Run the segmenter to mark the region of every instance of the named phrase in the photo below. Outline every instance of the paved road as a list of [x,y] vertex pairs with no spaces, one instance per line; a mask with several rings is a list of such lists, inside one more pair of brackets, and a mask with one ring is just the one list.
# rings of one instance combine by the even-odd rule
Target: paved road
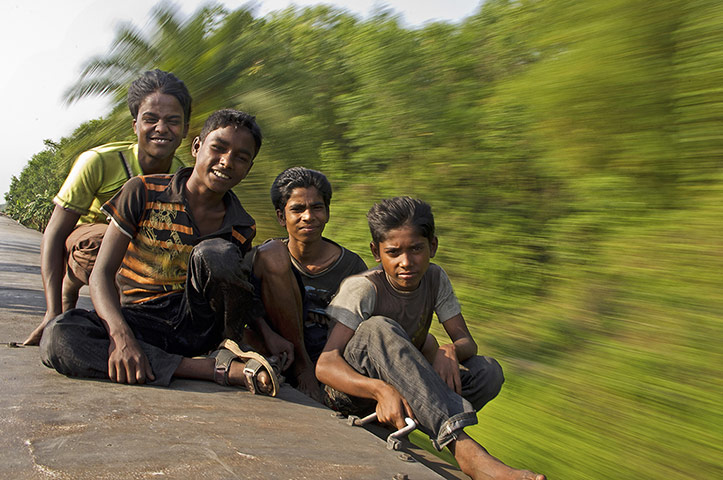
[[[385,449],[384,441],[361,428],[347,426],[345,421],[286,385],[278,398],[254,396],[247,392],[206,382],[177,380],[168,388],[118,385],[110,382],[67,378],[41,365],[37,347],[10,348],[8,342],[21,342],[43,316],[44,308],[39,263],[40,234],[0,215],[0,384],[0,478],[15,479],[392,479],[438,479],[443,477],[418,462],[406,462],[400,453]],[[89,298],[83,297],[80,306],[90,306]]]

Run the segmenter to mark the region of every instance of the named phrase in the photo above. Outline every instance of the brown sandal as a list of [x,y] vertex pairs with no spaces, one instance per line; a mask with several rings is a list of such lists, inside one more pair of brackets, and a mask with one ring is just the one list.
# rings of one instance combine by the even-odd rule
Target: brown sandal
[[[279,364],[278,360],[275,356],[267,359],[262,355],[256,352],[242,350],[237,343],[228,339],[219,344],[219,349],[213,352],[210,356],[216,360],[214,375],[214,380],[217,384],[228,386],[229,385],[228,377],[231,363],[234,361],[240,361],[245,363],[243,372],[246,378],[247,385],[250,392],[256,394],[261,394],[275,397],[278,393],[281,384],[284,380],[279,373]],[[257,375],[262,369],[266,370],[271,380],[271,392],[267,393],[261,391],[258,386],[257,379]]]

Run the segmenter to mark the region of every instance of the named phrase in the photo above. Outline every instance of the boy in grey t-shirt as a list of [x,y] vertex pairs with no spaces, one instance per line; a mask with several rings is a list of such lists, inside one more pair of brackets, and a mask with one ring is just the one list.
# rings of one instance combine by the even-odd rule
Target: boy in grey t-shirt
[[[467,327],[447,276],[441,268],[429,262],[438,247],[431,208],[426,202],[406,197],[395,197],[374,205],[367,215],[372,236],[371,250],[381,267],[346,279],[327,309],[330,318],[337,321],[317,364],[316,373],[321,382],[349,396],[356,414],[375,407],[379,422],[403,428],[406,416],[413,417],[439,450],[447,445],[463,472],[475,479],[482,478],[530,480],[544,480],[545,476],[525,470],[513,469],[492,456],[479,444],[464,432],[464,428],[477,423],[476,412],[497,395],[504,380],[501,367],[493,358],[477,356],[477,346]],[[437,316],[453,343],[441,345],[428,333],[433,313]]]

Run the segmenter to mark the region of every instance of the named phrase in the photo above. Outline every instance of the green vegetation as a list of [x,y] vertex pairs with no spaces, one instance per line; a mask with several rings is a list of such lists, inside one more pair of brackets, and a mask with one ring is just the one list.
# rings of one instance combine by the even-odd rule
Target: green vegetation
[[[436,261],[448,270],[481,351],[501,360],[508,379],[499,397],[484,409],[472,434],[503,461],[546,473],[552,479],[654,479],[723,478],[723,346],[723,84],[723,6],[717,0],[602,0],[594,3],[577,0],[486,0],[477,13],[458,24],[432,23],[417,29],[405,29],[391,11],[380,10],[366,21],[328,7],[288,10],[260,19],[244,8],[231,12],[209,6],[187,19],[178,18],[170,7],[158,6],[150,29],[122,28],[109,55],[91,61],[78,84],[69,91],[70,100],[92,94],[113,95],[119,105],[105,117],[82,126],[69,138],[47,143],[47,149],[35,155],[7,195],[7,214],[41,230],[52,207],[50,202],[76,154],[89,146],[131,135],[123,102],[127,83],[147,68],[171,70],[186,82],[194,97],[193,136],[212,109],[231,106],[256,113],[267,139],[258,162],[237,193],[259,223],[259,239],[280,234],[267,194],[271,181],[284,167],[303,165],[325,171],[336,189],[328,236],[360,253],[371,264],[365,214],[373,201],[400,193],[424,198],[434,206],[441,246]],[[190,163],[187,140],[178,152]]]

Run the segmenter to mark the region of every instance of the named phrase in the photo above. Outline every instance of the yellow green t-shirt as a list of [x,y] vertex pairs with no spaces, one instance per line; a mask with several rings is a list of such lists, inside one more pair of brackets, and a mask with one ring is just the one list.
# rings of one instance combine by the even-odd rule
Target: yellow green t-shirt
[[[113,197],[130,178],[144,173],[138,161],[138,144],[133,142],[114,142],[94,148],[82,153],[75,162],[68,176],[54,199],[54,203],[61,207],[75,212],[81,215],[78,223],[108,223],[105,215],[100,209],[102,205]],[[168,173],[173,173],[184,166],[180,159],[174,156]]]

